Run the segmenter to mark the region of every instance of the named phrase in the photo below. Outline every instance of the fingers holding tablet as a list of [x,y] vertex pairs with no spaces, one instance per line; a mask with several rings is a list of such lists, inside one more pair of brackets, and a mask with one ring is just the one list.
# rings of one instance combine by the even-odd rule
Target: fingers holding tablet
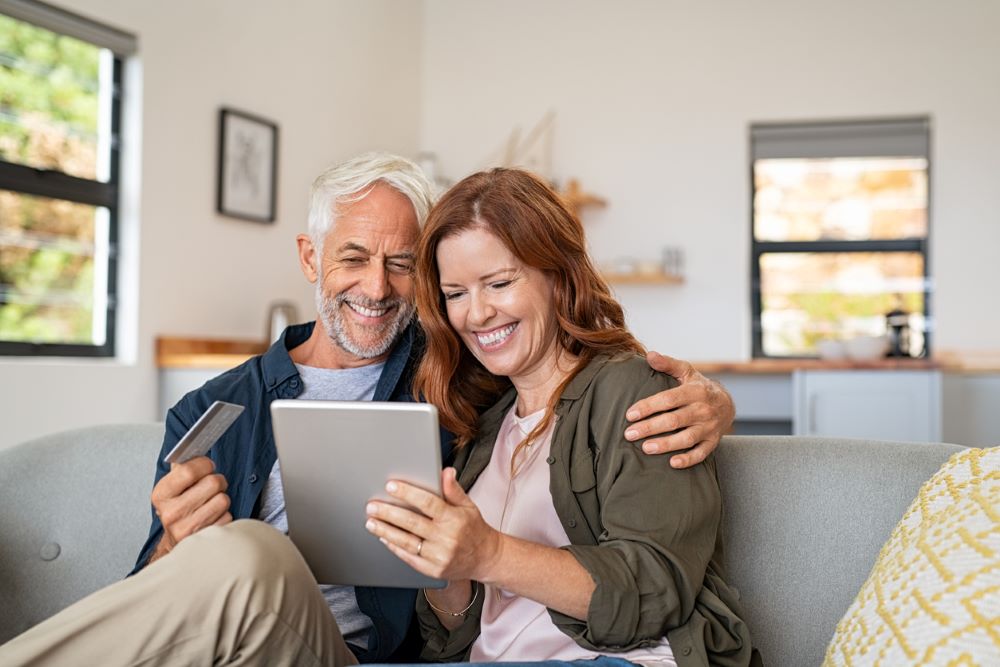
[[443,499],[412,485],[395,481],[389,483],[386,488],[392,497],[415,507],[427,508],[428,517],[414,510],[385,502],[371,501],[366,508],[369,517],[365,527],[378,537],[399,558],[418,571],[433,577],[452,580],[457,579],[476,578],[478,567],[486,560],[500,535],[485,522],[478,508],[457,484],[454,469],[449,468],[442,472]]

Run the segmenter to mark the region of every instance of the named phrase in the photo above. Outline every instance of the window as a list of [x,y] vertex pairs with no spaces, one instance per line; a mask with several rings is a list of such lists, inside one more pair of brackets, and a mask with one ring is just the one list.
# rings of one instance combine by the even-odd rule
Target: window
[[116,289],[123,59],[136,50],[134,37],[42,3],[19,0],[0,0],[0,355],[112,356],[115,352]]
[[927,253],[929,184],[929,120],[921,118],[855,122],[752,125],[751,130],[752,187],[752,258],[753,353],[755,357],[814,357],[819,340],[887,334],[887,314],[892,313],[896,325],[902,316],[909,330],[908,355],[921,356],[928,353],[930,336],[930,285]]

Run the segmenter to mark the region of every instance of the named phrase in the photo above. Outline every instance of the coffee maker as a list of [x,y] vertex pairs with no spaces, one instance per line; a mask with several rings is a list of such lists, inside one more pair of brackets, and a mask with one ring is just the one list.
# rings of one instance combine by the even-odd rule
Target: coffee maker
[[886,314],[886,328],[889,340],[888,357],[912,357],[911,346],[911,333],[909,321],[909,314],[897,306]]

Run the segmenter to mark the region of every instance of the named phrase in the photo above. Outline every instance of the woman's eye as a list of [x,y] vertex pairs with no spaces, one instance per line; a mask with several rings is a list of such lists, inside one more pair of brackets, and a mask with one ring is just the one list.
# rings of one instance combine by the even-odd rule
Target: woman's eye
[[447,301],[453,301],[457,299],[462,296],[463,292],[444,292],[444,299]]
[[500,281],[491,283],[491,287],[495,289],[501,289],[505,288],[510,285],[514,281],[510,280],[506,280],[504,281]]

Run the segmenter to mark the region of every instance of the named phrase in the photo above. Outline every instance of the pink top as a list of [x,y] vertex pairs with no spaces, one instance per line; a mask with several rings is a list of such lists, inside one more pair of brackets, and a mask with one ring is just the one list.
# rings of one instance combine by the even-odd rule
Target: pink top
[[[548,462],[554,423],[533,444],[518,455],[516,477],[511,481],[511,458],[516,447],[544,416],[544,409],[520,419],[514,406],[505,417],[499,432],[491,460],[468,493],[488,524],[503,533],[544,545],[559,547],[570,543],[554,508],[550,492],[550,470]],[[602,654],[584,649],[556,627],[544,605],[491,586],[486,586],[480,635],[471,649],[471,662],[563,660],[590,659]],[[606,654],[643,664],[654,664],[660,667],[675,666],[669,644],[664,637],[657,646],[622,653]]]

